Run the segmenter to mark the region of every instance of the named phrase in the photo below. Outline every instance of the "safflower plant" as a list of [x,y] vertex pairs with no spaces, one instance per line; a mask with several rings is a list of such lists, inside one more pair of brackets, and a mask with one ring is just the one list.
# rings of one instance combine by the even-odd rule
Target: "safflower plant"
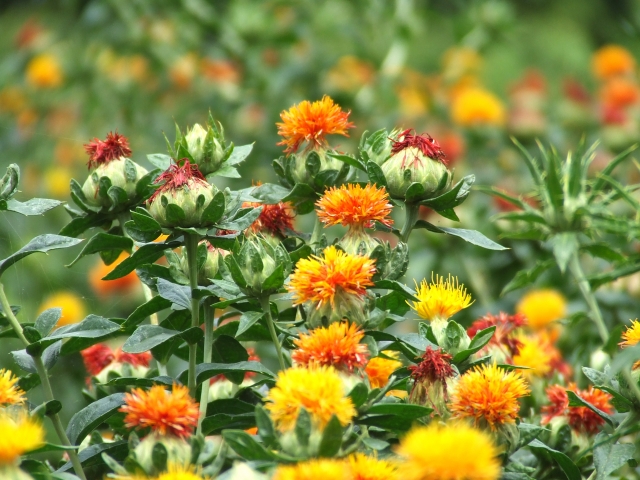
[[[470,196],[473,174],[454,183],[445,153],[433,137],[402,128],[363,134],[356,152],[349,154],[331,146],[328,135],[346,135],[353,125],[342,108],[326,96],[316,102],[305,101],[282,112],[278,129],[285,154],[272,163],[282,184],[257,184],[238,191],[216,187],[219,176],[239,176],[236,168],[254,149],[225,142],[223,127],[210,116],[206,128],[198,125],[177,132],[168,154],[148,154],[151,171],[133,162],[127,138],[119,132],[87,143],[89,175],[83,184],[72,180],[70,195],[75,206],[64,205],[72,219],[59,234],[41,235],[0,263],[0,274],[29,254],[83,245],[70,269],[87,256],[99,254],[105,264],[115,264],[103,280],[115,280],[137,272],[146,300],[125,319],[89,315],[81,321],[60,326],[61,308],[47,308],[32,322],[18,320],[18,308],[10,304],[0,283],[1,337],[17,337],[25,347],[11,354],[21,372],[0,371],[0,474],[7,479],[196,479],[200,478],[494,480],[606,478],[617,469],[634,467],[634,434],[640,409],[640,324],[636,321],[623,333],[620,354],[598,310],[592,288],[638,268],[621,266],[610,273],[585,277],[578,256],[581,250],[621,262],[623,254],[590,239],[603,235],[634,236],[635,225],[610,205],[619,199],[636,208],[631,190],[609,177],[611,167],[592,181],[586,172],[591,152],[564,161],[543,149],[544,170],[527,155],[541,208],[495,189],[486,189],[523,209],[502,218],[525,226],[526,236],[510,230],[505,233],[548,243],[550,258],[517,276],[508,289],[525,286],[555,261],[562,271],[568,267],[587,301],[605,350],[614,356],[602,370],[582,368],[592,385],[580,389],[555,343],[565,310],[562,295],[545,291],[521,301],[516,312],[487,313],[466,328],[453,318],[475,301],[453,272],[435,272],[414,281],[416,290],[402,282],[411,259],[408,243],[415,228],[456,236],[484,249],[505,249],[476,230],[439,226],[418,218],[419,207],[426,206],[448,220],[459,221],[455,209]],[[81,354],[87,371],[86,404],[64,426],[59,415],[61,403],[53,397],[49,375],[60,356]],[[61,203],[37,198],[23,203],[13,199],[19,184],[19,167],[11,164],[0,183],[0,209],[27,215],[40,215]],[[313,232],[296,231],[295,216],[314,215]],[[59,440],[48,444],[42,428],[50,420]],[[323,226],[346,226],[343,237],[331,238]],[[397,325],[410,323],[417,318],[416,333],[398,334]],[[42,452],[64,451],[64,459],[42,461]],[[29,392],[41,388],[44,402],[33,406]],[[404,210],[404,223],[396,229],[392,212]],[[371,234],[383,231],[386,242]]]

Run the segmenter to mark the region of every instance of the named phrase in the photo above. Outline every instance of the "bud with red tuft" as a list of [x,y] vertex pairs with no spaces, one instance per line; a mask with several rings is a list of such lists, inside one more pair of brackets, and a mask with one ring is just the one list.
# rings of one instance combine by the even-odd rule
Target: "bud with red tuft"
[[112,199],[110,195],[100,194],[101,183],[106,186],[107,190],[111,187],[115,187],[125,191],[128,200],[132,200],[136,195],[136,184],[148,171],[128,158],[131,154],[128,139],[122,135],[110,132],[104,141],[96,138],[84,146],[89,157],[88,166],[91,172],[83,186],[83,190],[87,203],[94,206],[107,207],[112,206]]
[[116,351],[112,351],[110,347],[104,344],[97,344],[82,351],[81,352],[85,366],[89,374],[93,377],[100,383],[105,383],[113,376],[131,376],[141,378],[145,376],[148,371],[149,365],[152,357],[149,352],[135,353],[124,353],[120,347]]
[[447,414],[446,403],[448,402],[447,385],[447,381],[455,376],[455,371],[451,364],[452,356],[446,353],[440,348],[434,350],[429,346],[422,357],[422,361],[416,365],[408,367],[411,373],[411,378],[414,383],[411,391],[409,395],[409,401],[414,404],[427,406],[433,408],[436,415],[442,417]]
[[496,327],[494,334],[488,344],[476,354],[480,357],[487,355],[491,355],[498,363],[508,363],[513,356],[517,354],[521,345],[521,341],[515,335],[517,329],[526,325],[527,321],[525,316],[521,313],[510,315],[504,312],[500,312],[497,316],[489,313],[473,322],[467,330],[469,337],[472,338],[480,331],[495,325]]

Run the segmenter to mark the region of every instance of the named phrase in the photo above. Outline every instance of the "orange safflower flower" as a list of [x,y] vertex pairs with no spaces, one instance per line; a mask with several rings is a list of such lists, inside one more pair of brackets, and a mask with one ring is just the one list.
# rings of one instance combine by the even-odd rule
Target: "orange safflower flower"
[[289,231],[293,231],[293,224],[294,214],[290,204],[284,202],[280,202],[276,204],[264,204],[257,202],[243,202],[243,208],[251,207],[256,208],[262,206],[262,210],[259,216],[248,229],[250,231],[254,233],[269,233],[276,236],[286,237]]
[[479,88],[472,87],[465,89],[456,96],[451,107],[451,116],[454,123],[464,127],[470,127],[487,125],[492,126],[500,126],[504,124],[506,116],[505,109],[499,98],[489,91]]
[[81,351],[85,367],[90,374],[94,376],[98,375],[101,371],[112,363],[126,363],[136,367],[140,366],[148,368],[152,357],[150,352],[134,353],[124,353],[120,347],[116,351],[112,351],[110,347],[104,344],[97,344]]
[[161,385],[155,385],[147,391],[140,388],[133,389],[130,393],[125,393],[125,405],[118,410],[126,414],[124,421],[127,428],[136,428],[141,429],[150,428],[152,432],[162,435],[171,435],[179,437],[188,437],[197,425],[199,414],[198,403],[189,397],[189,392],[186,386],[174,384],[170,393]]
[[530,391],[526,382],[520,373],[513,371],[506,371],[494,365],[484,365],[462,375],[451,396],[450,408],[454,416],[460,418],[472,418],[476,425],[488,424],[491,430],[496,430],[500,425],[514,423],[520,409],[519,398],[528,395]]
[[392,225],[393,221],[389,216],[394,206],[389,201],[389,197],[385,188],[367,184],[364,188],[358,184],[348,184],[326,190],[323,196],[316,202],[318,219],[329,226],[339,224],[346,226],[362,226],[371,229],[374,221],[378,221],[387,226]]
[[19,377],[14,376],[10,370],[4,369],[0,369],[0,407],[10,405],[22,404],[25,400],[25,393],[18,385]]
[[55,88],[60,86],[63,81],[63,74],[58,60],[54,55],[45,53],[32,58],[27,65],[26,70],[26,78],[28,83],[34,87],[43,88]]
[[371,279],[375,272],[374,261],[366,257],[346,253],[333,246],[324,249],[323,257],[313,256],[311,258],[298,260],[295,271],[291,276],[288,290],[294,294],[294,306],[309,301],[317,302],[321,305],[328,302],[333,306],[336,295],[343,292],[349,295],[360,296],[365,295],[366,287],[374,285]]
[[550,401],[550,405],[543,406],[541,410],[543,415],[541,423],[544,425],[549,423],[554,418],[560,416],[566,416],[569,424],[575,432],[581,432],[593,435],[597,433],[605,422],[603,418],[587,407],[581,406],[574,407],[569,405],[567,390],[574,392],[577,396],[604,412],[609,414],[613,413],[613,408],[610,403],[612,396],[605,392],[596,389],[592,386],[585,390],[579,390],[575,384],[571,383],[566,387],[559,385],[553,385],[547,388],[546,392]]
[[97,263],[91,270],[89,276],[89,281],[92,288],[95,293],[102,297],[107,297],[116,294],[123,294],[127,293],[140,283],[134,271],[121,278],[114,280],[106,281],[102,279],[112,271],[116,266],[129,257],[128,253],[123,251],[115,262],[110,265],[106,265],[99,259]]
[[622,47],[617,45],[607,45],[595,52],[592,58],[592,70],[597,79],[605,80],[612,77],[620,75],[632,74],[635,67],[635,60],[629,51]]
[[299,339],[294,340],[297,349],[292,352],[291,357],[296,364],[307,366],[332,366],[338,370],[346,370],[351,372],[356,368],[362,368],[366,363],[368,354],[367,345],[359,343],[365,333],[355,325],[344,322],[342,323],[334,323],[326,327],[320,327],[307,334],[301,333]]
[[293,106],[287,111],[283,111],[280,115],[283,123],[277,123],[278,133],[284,139],[276,145],[286,145],[286,153],[296,152],[301,144],[306,141],[310,145],[306,148],[317,148],[326,145],[325,135],[336,134],[348,136],[347,129],[355,126],[347,120],[351,112],[344,112],[330,97],[325,95],[322,100],[313,102],[305,101]]
[[368,363],[365,370],[371,386],[371,388],[382,388],[387,385],[390,377],[396,370],[402,367],[402,362],[397,360],[399,356],[398,352],[386,350],[381,353],[391,358],[376,357],[371,359]]

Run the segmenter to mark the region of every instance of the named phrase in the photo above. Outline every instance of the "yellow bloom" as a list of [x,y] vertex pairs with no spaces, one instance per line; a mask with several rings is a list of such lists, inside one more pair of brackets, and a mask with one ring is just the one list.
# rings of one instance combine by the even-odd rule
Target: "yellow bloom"
[[349,479],[349,472],[348,465],[343,461],[335,459],[318,459],[299,463],[295,465],[282,465],[277,468],[271,480],[342,480]]
[[16,462],[19,457],[25,453],[38,448],[44,444],[44,430],[40,423],[30,418],[25,411],[13,416],[7,411],[0,411],[0,466],[12,464]]
[[168,471],[159,475],[155,480],[197,480],[208,479],[211,477],[204,477],[200,474],[196,468],[190,465],[185,466],[181,465],[173,464],[168,465]]
[[566,300],[562,294],[555,290],[551,289],[540,289],[533,290],[524,295],[516,306],[516,311],[526,316],[528,326],[535,330],[543,329],[551,323],[563,318],[566,314],[567,306]]
[[397,360],[399,353],[394,351],[386,350],[381,353],[394,359],[389,359],[381,357],[372,358],[368,363],[365,370],[370,382],[371,388],[383,388],[388,382],[389,378],[393,373],[396,370],[402,367],[402,362]]
[[623,47],[616,45],[607,45],[595,52],[592,58],[592,69],[595,77],[601,80],[605,80],[618,75],[632,74],[635,67],[635,60],[631,53]]
[[544,377],[552,370],[553,352],[547,339],[539,335],[520,335],[516,338],[520,343],[517,354],[513,356],[513,364],[518,366],[529,367],[529,370],[522,370],[522,373],[525,378],[538,377]]
[[488,425],[493,430],[503,424],[514,423],[520,409],[518,399],[530,393],[528,386],[521,374],[515,371],[507,371],[494,365],[490,366],[484,365],[477,367],[461,376],[452,393],[449,408],[457,418],[472,418],[476,425]]
[[328,302],[333,306],[336,295],[340,293],[355,296],[363,296],[366,291],[366,287],[374,285],[371,279],[375,272],[374,261],[362,256],[348,254],[338,249],[333,245],[324,250],[323,257],[312,256],[311,258],[302,259],[297,262],[296,268],[290,279],[289,291],[294,293],[294,304],[297,305],[309,301],[317,302],[321,305]]
[[17,385],[19,378],[13,375],[12,371],[5,369],[0,369],[0,406],[19,404],[23,403],[25,400],[24,396],[25,394]]
[[62,85],[63,77],[61,67],[56,57],[50,54],[41,54],[30,60],[26,68],[26,76],[27,82],[33,86],[43,88],[54,88]]
[[397,465],[391,461],[385,460],[380,460],[375,457],[371,457],[361,453],[352,454],[348,459],[351,475],[350,480],[393,480],[397,478]]
[[54,198],[61,199],[65,199],[69,197],[70,186],[69,188],[70,180],[73,176],[71,173],[69,168],[58,166],[47,169],[45,176],[45,182],[48,193]]
[[80,297],[74,293],[69,291],[61,291],[48,296],[41,305],[38,312],[41,313],[45,310],[52,308],[58,307],[62,309],[62,315],[56,326],[61,327],[67,325],[77,323],[85,318],[85,307]]
[[623,341],[618,344],[623,348],[629,347],[637,345],[640,341],[640,322],[636,318],[627,329],[622,333],[622,337]]
[[319,327],[308,334],[300,333],[300,338],[293,341],[297,348],[292,352],[291,357],[296,364],[306,366],[332,366],[337,369],[352,371],[363,366],[366,362],[368,353],[367,346],[359,342],[364,337],[364,331],[360,330],[354,323],[350,325],[346,322],[332,324],[327,327]]
[[443,277],[435,275],[435,282],[432,274],[432,280],[429,285],[425,279],[419,285],[416,283],[416,297],[420,301],[408,303],[421,317],[430,321],[436,320],[446,320],[461,310],[468,307],[473,303],[463,284],[459,286],[457,277],[452,277],[450,274],[445,282]]
[[294,428],[297,419],[301,408],[305,409],[310,415],[315,426],[320,429],[324,428],[329,421],[332,415],[336,415],[338,419],[343,426],[347,425],[357,413],[350,398],[346,396],[342,382],[337,372],[331,367],[324,367],[308,368],[295,367],[279,372],[275,387],[271,389],[265,399],[267,403],[266,407],[278,429],[285,432]]
[[496,480],[500,477],[501,467],[498,459],[499,451],[494,444],[489,434],[478,430],[464,423],[443,425],[434,422],[428,426],[413,428],[401,441],[396,453],[405,458],[405,462],[400,464],[398,478],[405,480]]
[[452,120],[457,124],[465,127],[480,126],[484,125],[499,126],[503,125],[505,120],[505,110],[501,101],[492,93],[481,88],[468,88],[459,93],[454,99],[451,109]]

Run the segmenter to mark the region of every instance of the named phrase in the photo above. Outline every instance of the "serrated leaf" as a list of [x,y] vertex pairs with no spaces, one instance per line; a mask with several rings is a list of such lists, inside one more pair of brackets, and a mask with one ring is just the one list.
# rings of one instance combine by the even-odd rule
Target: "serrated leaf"
[[191,291],[190,287],[176,284],[158,277],[156,287],[157,285],[158,294],[163,298],[172,302],[171,307],[174,310],[191,310]]

